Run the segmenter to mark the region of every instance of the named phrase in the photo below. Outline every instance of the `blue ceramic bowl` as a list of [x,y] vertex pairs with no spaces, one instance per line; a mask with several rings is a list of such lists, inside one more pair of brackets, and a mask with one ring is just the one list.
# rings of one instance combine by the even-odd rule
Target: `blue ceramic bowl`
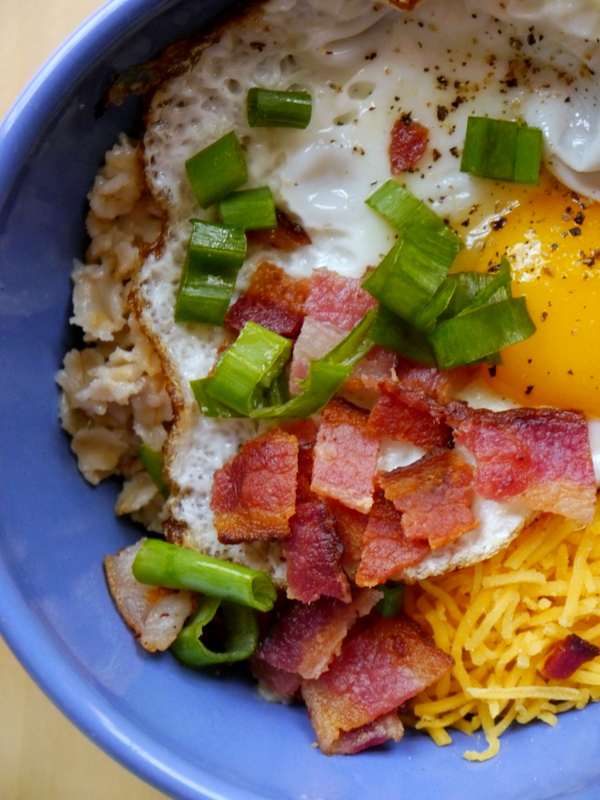
[[354,757],[326,757],[310,745],[315,738],[304,709],[263,703],[244,672],[209,675],[183,669],[168,654],[150,655],[141,649],[118,616],[106,588],[101,558],[138,538],[139,531],[112,515],[117,486],[109,482],[93,490],[81,477],[57,418],[58,393],[53,379],[68,346],[72,258],[84,254],[86,195],[105,152],[122,130],[135,134],[141,109],[135,99],[97,118],[94,110],[109,76],[152,56],[160,47],[208,23],[230,0],[113,0],[84,25],[43,69],[8,116],[0,132],[0,631],[30,673],[67,716],[114,758],[166,793],[182,799],[372,800],[443,796],[444,800],[491,799],[600,798],[600,706],[562,716],[556,729],[539,724],[512,729],[503,737],[501,754],[485,764],[470,764],[461,757],[465,749],[484,748],[484,742],[457,734],[453,745],[439,750],[426,736],[408,733],[400,746],[382,747]]

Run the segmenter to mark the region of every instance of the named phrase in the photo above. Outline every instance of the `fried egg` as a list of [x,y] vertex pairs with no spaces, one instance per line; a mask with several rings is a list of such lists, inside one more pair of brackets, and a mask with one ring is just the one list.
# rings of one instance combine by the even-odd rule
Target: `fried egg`
[[[204,49],[192,69],[160,86],[149,107],[144,143],[148,183],[170,216],[161,251],[150,255],[142,266],[134,294],[143,326],[163,356],[177,416],[166,446],[166,469],[172,488],[166,528],[176,541],[205,552],[267,570],[282,585],[286,569],[277,544],[223,545],[217,541],[210,505],[213,473],[249,438],[260,433],[260,423],[248,420],[207,419],[200,416],[188,382],[208,374],[225,339],[222,331],[209,326],[174,324],[173,309],[192,217],[211,219],[214,211],[198,208],[184,170],[185,160],[233,129],[244,145],[249,171],[248,187],[269,185],[278,205],[307,229],[313,244],[288,253],[251,247],[235,291],[242,292],[257,264],[268,259],[299,279],[321,266],[356,279],[378,263],[395,241],[396,232],[364,204],[365,199],[390,176],[389,144],[392,127],[400,117],[410,117],[429,129],[428,149],[416,168],[398,178],[463,236],[467,246],[456,267],[485,271],[506,254],[515,273],[515,294],[525,296],[539,331],[528,341],[508,349],[494,375],[486,369],[460,395],[472,405],[498,410],[516,405],[553,405],[588,413],[594,461],[600,473],[600,371],[591,356],[596,328],[599,206],[577,193],[600,197],[600,145],[597,104],[599,87],[593,67],[600,58],[600,9],[590,0],[570,3],[567,17],[560,0],[497,1],[493,0],[425,0],[410,13],[368,0],[270,0],[224,28]],[[539,188],[503,185],[462,173],[459,168],[467,118],[473,114],[524,121],[544,130],[546,168]],[[481,560],[505,546],[533,515],[519,504],[500,504],[477,498],[475,512],[481,527],[434,553],[404,577],[412,580]],[[249,128],[246,116],[245,93],[254,86],[280,90],[304,89],[313,97],[313,116],[306,130]],[[379,467],[389,469],[421,457],[417,448],[385,442]]]

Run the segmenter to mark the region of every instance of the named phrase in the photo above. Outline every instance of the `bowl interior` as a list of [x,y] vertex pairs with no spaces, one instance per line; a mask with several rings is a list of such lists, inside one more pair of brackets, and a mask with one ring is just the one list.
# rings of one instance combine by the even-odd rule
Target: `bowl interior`
[[114,517],[115,482],[92,488],[81,477],[57,418],[58,391],[53,378],[76,335],[69,328],[72,261],[84,254],[86,196],[104,154],[122,131],[139,132],[141,107],[136,98],[97,117],[96,106],[111,75],[152,56],[160,47],[201,27],[232,2],[216,0],[114,0],[76,33],[33,81],[0,130],[0,492],[0,629],[11,647],[43,689],[84,732],[125,765],[175,798],[249,798],[365,800],[391,796],[397,800],[440,791],[450,800],[471,796],[499,800],[508,798],[598,797],[600,773],[600,707],[562,716],[556,729],[537,724],[507,732],[499,756],[484,764],[468,763],[461,756],[466,749],[485,749],[484,739],[455,734],[453,746],[439,749],[426,736],[408,733],[400,746],[384,747],[350,758],[324,756],[312,746],[314,736],[304,708],[269,704],[260,699],[244,669],[205,674],[181,668],[168,654],[150,655],[140,648],[119,617],[106,588],[101,559],[139,538],[139,529]]

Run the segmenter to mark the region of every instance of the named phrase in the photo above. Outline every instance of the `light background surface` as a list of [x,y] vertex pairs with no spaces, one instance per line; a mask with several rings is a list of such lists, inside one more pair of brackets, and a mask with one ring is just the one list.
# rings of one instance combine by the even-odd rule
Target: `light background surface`
[[[160,800],[166,797],[131,774],[107,756],[73,726],[53,705],[29,677],[0,638],[0,800]],[[0,119],[4,117],[19,94],[38,69],[67,36],[103,4],[99,0],[0,0]]]

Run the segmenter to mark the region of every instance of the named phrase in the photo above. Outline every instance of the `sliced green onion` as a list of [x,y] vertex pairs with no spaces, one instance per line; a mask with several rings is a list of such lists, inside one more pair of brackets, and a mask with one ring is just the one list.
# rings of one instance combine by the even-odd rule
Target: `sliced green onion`
[[259,407],[253,410],[249,416],[256,418],[291,417],[296,418],[308,418],[325,406],[341,387],[358,361],[368,353],[374,343],[370,337],[370,331],[374,321],[376,309],[372,309],[350,333],[334,348],[321,358],[310,362],[307,379],[298,382],[303,391],[288,401],[278,405]]
[[399,239],[376,269],[368,274],[361,286],[380,302],[399,316],[413,324],[437,292],[445,278],[461,246],[455,236],[449,237],[439,230],[428,227],[419,227],[415,233],[405,234]]
[[310,121],[312,112],[312,96],[306,92],[298,92],[274,91],[255,87],[248,90],[247,101],[247,112],[248,122],[251,127],[287,127],[303,129],[307,127]]
[[240,143],[233,130],[186,161],[185,166],[193,191],[200,206],[206,208],[242,186],[248,179],[246,160]]
[[445,283],[454,286],[454,292],[446,308],[440,315],[440,320],[452,318],[464,312],[469,311],[481,306],[511,297],[510,285],[512,277],[508,260],[502,257],[499,271],[492,273],[479,273],[471,271],[458,272],[448,276]]
[[418,313],[413,317],[413,325],[419,331],[426,331],[434,327],[439,317],[447,308],[456,290],[456,284],[447,277],[442,283],[440,287],[426,306]]
[[517,122],[472,116],[468,118],[465,142],[461,162],[461,171],[487,178],[535,185],[539,184],[539,176],[542,153],[543,139],[542,131]]
[[435,361],[431,349],[425,336],[384,306],[379,304],[374,322],[369,335],[373,342],[402,355],[417,363],[427,366],[435,366]]
[[141,583],[173,589],[185,589],[232,601],[262,611],[268,611],[272,609],[276,596],[276,589],[270,577],[264,573],[202,554],[156,539],[146,539],[135,557],[132,567],[135,578]]
[[[186,666],[197,667],[241,661],[250,657],[257,647],[259,634],[258,623],[253,609],[213,597],[201,596],[197,610],[177,636],[170,649],[174,656]],[[212,649],[202,641],[204,630],[213,620],[219,611],[225,628],[224,647],[218,650]]]
[[270,188],[266,187],[253,188],[232,193],[220,201],[218,208],[221,221],[225,224],[245,230],[255,230],[277,228],[277,222],[275,206]]
[[202,414],[207,417],[214,418],[224,417],[227,418],[238,418],[243,415],[226,405],[211,397],[208,393],[207,388],[213,378],[207,377],[190,381],[190,385],[199,408]]
[[237,276],[246,254],[246,238],[244,232],[239,229],[198,220],[192,220],[192,229],[175,305],[175,321],[180,322],[199,322],[221,325],[229,305]]
[[398,615],[402,609],[404,593],[404,582],[397,583],[390,581],[387,583],[376,587],[379,591],[383,592],[383,598],[376,604],[376,610],[384,617],[394,617]]
[[389,179],[370,196],[365,202],[398,230],[405,233],[411,227],[428,227],[441,231],[446,231],[449,238],[456,238],[459,250],[463,245],[459,237],[447,227],[441,218],[430,208],[407,189],[399,184],[394,179]]
[[432,348],[439,369],[449,369],[459,366],[476,362],[510,345],[530,337],[537,330],[529,315],[524,298],[510,298],[491,304],[466,311],[451,319],[443,322],[434,330],[426,335]]
[[262,401],[264,393],[290,357],[292,344],[290,340],[250,320],[245,325],[235,342],[221,356],[215,371],[206,387],[206,393],[215,400],[246,416]]
[[146,470],[156,485],[162,495],[166,499],[169,497],[170,491],[168,486],[163,477],[163,461],[162,454],[146,444],[142,443],[138,447],[136,452]]

